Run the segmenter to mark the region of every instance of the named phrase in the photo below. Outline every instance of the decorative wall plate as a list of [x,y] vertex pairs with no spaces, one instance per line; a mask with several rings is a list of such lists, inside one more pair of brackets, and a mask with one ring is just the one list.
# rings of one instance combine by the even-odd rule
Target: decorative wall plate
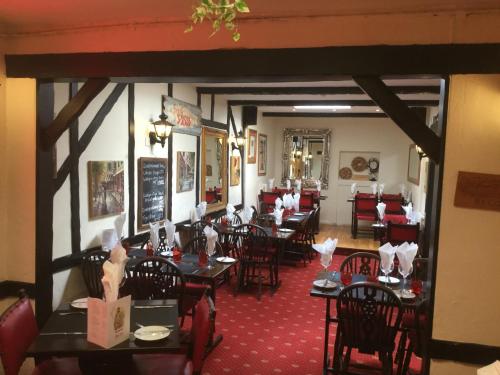
[[352,160],[351,165],[352,169],[357,172],[361,172],[367,169],[368,165],[368,164],[365,158],[359,156],[357,157],[356,157]]
[[347,180],[351,179],[352,175],[352,170],[348,167],[344,167],[339,170],[339,177],[342,179]]
[[379,167],[379,161],[377,158],[373,157],[369,159],[368,164],[368,168],[369,168],[371,173],[374,173],[378,171]]

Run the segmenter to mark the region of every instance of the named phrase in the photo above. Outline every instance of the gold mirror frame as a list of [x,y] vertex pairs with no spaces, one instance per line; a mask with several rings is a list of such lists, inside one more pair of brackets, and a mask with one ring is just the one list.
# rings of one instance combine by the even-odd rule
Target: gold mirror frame
[[223,131],[219,131],[211,128],[203,127],[202,131],[201,146],[201,159],[200,163],[201,175],[200,188],[201,194],[201,201],[205,201],[206,199],[206,140],[208,136],[215,136],[223,139],[222,144],[222,161],[222,185],[221,187],[222,201],[217,203],[207,204],[207,213],[216,211],[225,208],[227,204],[228,181],[227,164],[228,166],[227,157],[227,133]]

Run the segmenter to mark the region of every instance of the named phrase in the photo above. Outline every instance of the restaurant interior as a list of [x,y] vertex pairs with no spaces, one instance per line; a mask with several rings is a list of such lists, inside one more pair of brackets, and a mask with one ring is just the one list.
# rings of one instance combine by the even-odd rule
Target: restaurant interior
[[[121,56],[122,66],[110,64],[113,54],[78,54],[79,62],[66,55],[6,54],[0,86],[1,117],[7,125],[3,129],[2,174],[10,178],[1,184],[2,234],[13,228],[8,254],[2,249],[0,272],[0,373],[11,374],[260,374],[449,374],[446,362],[461,375],[498,359],[498,343],[484,322],[498,315],[498,301],[490,306],[471,288],[464,298],[458,273],[476,258],[463,248],[488,247],[487,257],[494,253],[498,212],[498,123],[499,75],[425,72],[409,64],[405,72],[379,66],[376,74],[357,65],[347,68],[319,62],[325,51],[310,51],[319,66],[302,67],[299,61],[279,75],[276,65],[260,66],[261,54],[241,51],[218,58],[206,51],[199,53],[215,66],[217,62],[249,59],[248,65],[206,73],[201,63],[191,63],[181,55]],[[472,327],[455,330],[464,304],[476,303],[484,315],[470,318]],[[488,271],[475,282],[495,285],[493,265],[484,265]],[[27,263],[23,232],[32,240]],[[298,56],[295,50],[278,55],[276,61]],[[333,51],[332,55],[351,60],[349,53]],[[186,72],[183,63],[199,68],[197,72]],[[25,125],[30,129],[29,141],[23,142]]]

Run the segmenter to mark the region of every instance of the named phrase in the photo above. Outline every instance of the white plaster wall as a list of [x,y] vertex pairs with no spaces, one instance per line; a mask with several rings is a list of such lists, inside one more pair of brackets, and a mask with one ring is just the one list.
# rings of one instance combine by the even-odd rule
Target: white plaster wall
[[[274,147],[270,147],[269,159],[274,159],[274,176],[278,185],[281,181],[283,132],[284,128],[304,128],[331,129],[331,139],[329,181],[329,188],[321,193],[329,198],[321,203],[321,222],[330,224],[347,225],[351,223],[351,204],[346,200],[351,197],[351,182],[344,182],[338,178],[339,156],[341,151],[367,151],[380,152],[379,183],[385,183],[385,193],[398,193],[400,184],[407,181],[407,174],[408,152],[411,141],[389,118],[370,118],[366,119],[352,118],[277,118],[264,117],[264,122],[267,128],[275,128],[276,133]],[[359,192],[371,192],[371,182],[358,181],[358,188]]]

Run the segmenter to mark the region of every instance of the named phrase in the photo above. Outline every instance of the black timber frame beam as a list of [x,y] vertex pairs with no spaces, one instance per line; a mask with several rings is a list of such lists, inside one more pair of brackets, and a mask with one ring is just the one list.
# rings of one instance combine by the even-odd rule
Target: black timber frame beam
[[[305,87],[301,86],[293,87],[231,87],[197,87],[197,93],[202,94],[229,95],[310,95],[359,95],[364,93],[359,87],[353,86],[341,86],[325,87],[317,86]],[[390,86],[391,90],[397,94],[439,94],[440,86],[435,86],[423,85],[421,86]]]
[[408,108],[407,104],[390,90],[379,77],[371,76],[353,76],[354,81],[368,94],[389,117],[418,145],[422,148],[422,149],[434,162],[439,163],[440,159],[441,140],[419,117],[415,112]]
[[[229,100],[228,103],[232,106],[257,106],[262,107],[266,106],[279,107],[285,107],[305,105],[344,105],[364,107],[365,106],[370,106],[374,107],[378,105],[374,100]],[[408,106],[413,107],[420,107],[439,106],[439,100],[401,100]],[[397,97],[394,93],[393,95]]]
[[353,112],[334,112],[336,113],[328,112],[263,112],[262,115],[264,117],[277,117],[300,118],[387,118],[388,116],[384,113],[378,112],[374,113],[370,113],[364,112],[365,113]]
[[[80,199],[79,195],[80,189],[79,184],[80,180],[79,175],[79,156],[78,149],[79,127],[78,117],[70,124],[69,131],[69,166],[70,188],[71,225],[71,234],[72,254],[81,252],[81,242],[80,209]],[[78,93],[78,86],[77,82],[71,82],[69,85],[69,96],[70,100]]]
[[61,110],[53,122],[40,133],[41,139],[41,146],[45,151],[55,144],[58,138],[69,128],[71,123],[74,122],[96,96],[105,88],[109,81],[107,78],[91,78],[85,82],[85,83],[77,93],[73,96],[71,98]]

